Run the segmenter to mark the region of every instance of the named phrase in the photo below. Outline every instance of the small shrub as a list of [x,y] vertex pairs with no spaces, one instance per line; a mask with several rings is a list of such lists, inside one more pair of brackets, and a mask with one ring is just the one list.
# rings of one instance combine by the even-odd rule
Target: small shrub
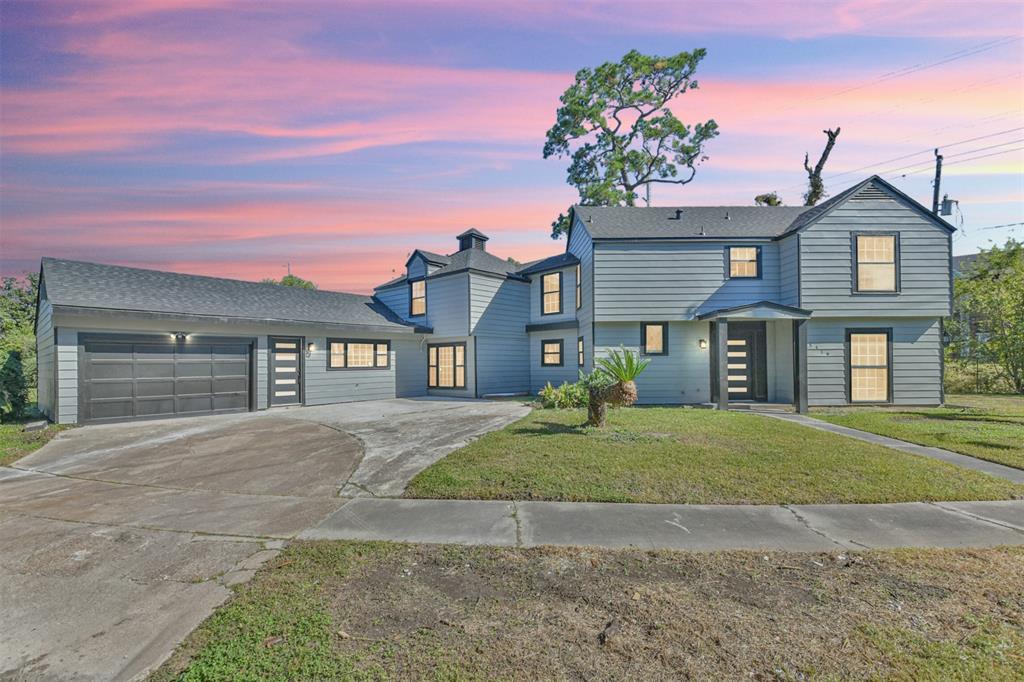
[[556,388],[549,381],[543,389],[538,393],[544,408],[568,409],[584,407],[587,403],[587,389],[579,383],[571,383],[565,382]]
[[19,419],[25,415],[28,407],[28,382],[24,372],[21,353],[17,351],[10,351],[0,367],[0,418],[4,421],[11,419]]

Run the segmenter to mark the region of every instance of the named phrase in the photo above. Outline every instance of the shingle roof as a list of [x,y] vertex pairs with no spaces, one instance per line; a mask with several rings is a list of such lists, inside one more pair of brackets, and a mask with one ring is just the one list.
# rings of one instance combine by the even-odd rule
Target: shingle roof
[[424,257],[429,263],[440,265],[447,265],[450,261],[450,257],[448,256],[427,251],[420,249],[416,249],[413,254],[414,255],[418,253]]
[[434,277],[469,270],[476,270],[501,275],[517,277],[515,265],[507,260],[493,255],[481,249],[469,248],[450,255],[448,264],[431,273],[430,277]]
[[56,306],[237,318],[366,326],[398,331],[412,331],[413,327],[403,322],[385,306],[369,296],[348,293],[302,289],[278,285],[49,258],[42,258],[42,271],[48,300]]
[[594,239],[631,239],[734,238],[738,237],[769,238],[783,235],[797,218],[811,209],[804,207],[720,206],[708,207],[687,206],[673,207],[614,207],[576,206],[572,209]]
[[549,257],[527,263],[518,270],[519,275],[528,275],[574,265],[579,263],[579,259],[571,253],[566,252]]

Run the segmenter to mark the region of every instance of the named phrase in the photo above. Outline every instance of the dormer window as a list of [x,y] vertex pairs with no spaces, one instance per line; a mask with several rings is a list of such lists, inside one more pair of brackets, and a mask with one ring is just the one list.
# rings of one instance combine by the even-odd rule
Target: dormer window
[[542,315],[547,315],[558,314],[562,312],[562,272],[556,272],[542,275],[541,280],[541,295]]
[[761,277],[761,247],[727,247],[729,274],[729,279],[742,279],[747,278],[756,279]]
[[409,308],[411,317],[426,315],[426,295],[425,280],[421,279],[410,282],[410,303]]

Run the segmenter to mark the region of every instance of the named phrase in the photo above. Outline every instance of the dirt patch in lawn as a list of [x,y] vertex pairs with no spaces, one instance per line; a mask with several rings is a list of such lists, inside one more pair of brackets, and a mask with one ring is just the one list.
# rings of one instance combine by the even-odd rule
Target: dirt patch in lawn
[[968,679],[1022,679],[1024,669],[1024,548],[869,552],[856,554],[731,552],[708,554],[596,550],[565,548],[509,549],[328,542],[294,543],[188,639],[155,679],[261,678],[268,679],[344,678],[349,679],[732,679],[885,678],[927,680]]
[[[982,552],[951,555],[964,573],[954,570],[944,558],[931,567],[923,554],[878,554],[855,558],[839,554],[794,555],[735,553],[718,555],[560,550],[490,550],[413,547],[354,572],[335,593],[330,609],[333,621],[350,637],[340,642],[341,651],[362,657],[370,640],[391,644],[364,662],[367,671],[387,664],[397,645],[410,660],[428,660],[454,667],[471,677],[509,674],[516,679],[730,678],[777,679],[804,675],[883,676],[900,669],[882,655],[863,625],[886,628],[901,637],[926,643],[960,642],[983,627],[1019,627],[1024,588],[1024,563],[1020,553]],[[415,677],[434,668],[418,668]]]

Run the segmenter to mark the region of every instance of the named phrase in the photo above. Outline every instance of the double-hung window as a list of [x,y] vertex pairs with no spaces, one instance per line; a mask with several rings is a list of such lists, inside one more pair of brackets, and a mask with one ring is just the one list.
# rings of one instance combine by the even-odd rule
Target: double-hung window
[[666,333],[667,327],[665,323],[641,323],[641,351],[643,355],[664,355],[668,353]]
[[541,280],[541,297],[542,315],[558,314],[562,312],[562,272],[556,272],[542,275]]
[[584,343],[584,337],[580,336],[577,340],[577,345],[578,365],[581,369],[585,364]]
[[855,262],[856,292],[896,292],[898,288],[897,258],[898,250],[897,237],[893,234],[856,234],[855,239]]
[[462,343],[455,344],[428,344],[428,388],[451,389],[458,389],[465,388],[465,360],[466,344]]
[[545,340],[541,341],[541,366],[562,366],[563,362],[562,358],[563,354],[563,341],[560,339],[556,340]]
[[728,247],[729,279],[741,279],[745,278],[756,279],[761,277],[761,247]]
[[426,314],[426,285],[425,280],[421,279],[410,282],[410,295],[409,304],[410,316],[421,316]]
[[328,363],[327,368],[331,370],[340,369],[387,369],[390,365],[390,341],[338,339],[328,339]]
[[579,310],[582,305],[582,290],[581,269],[581,265],[577,264],[575,270],[575,283],[576,309]]
[[850,402],[890,402],[891,391],[890,380],[890,348],[891,330],[847,330],[849,355],[848,359]]

